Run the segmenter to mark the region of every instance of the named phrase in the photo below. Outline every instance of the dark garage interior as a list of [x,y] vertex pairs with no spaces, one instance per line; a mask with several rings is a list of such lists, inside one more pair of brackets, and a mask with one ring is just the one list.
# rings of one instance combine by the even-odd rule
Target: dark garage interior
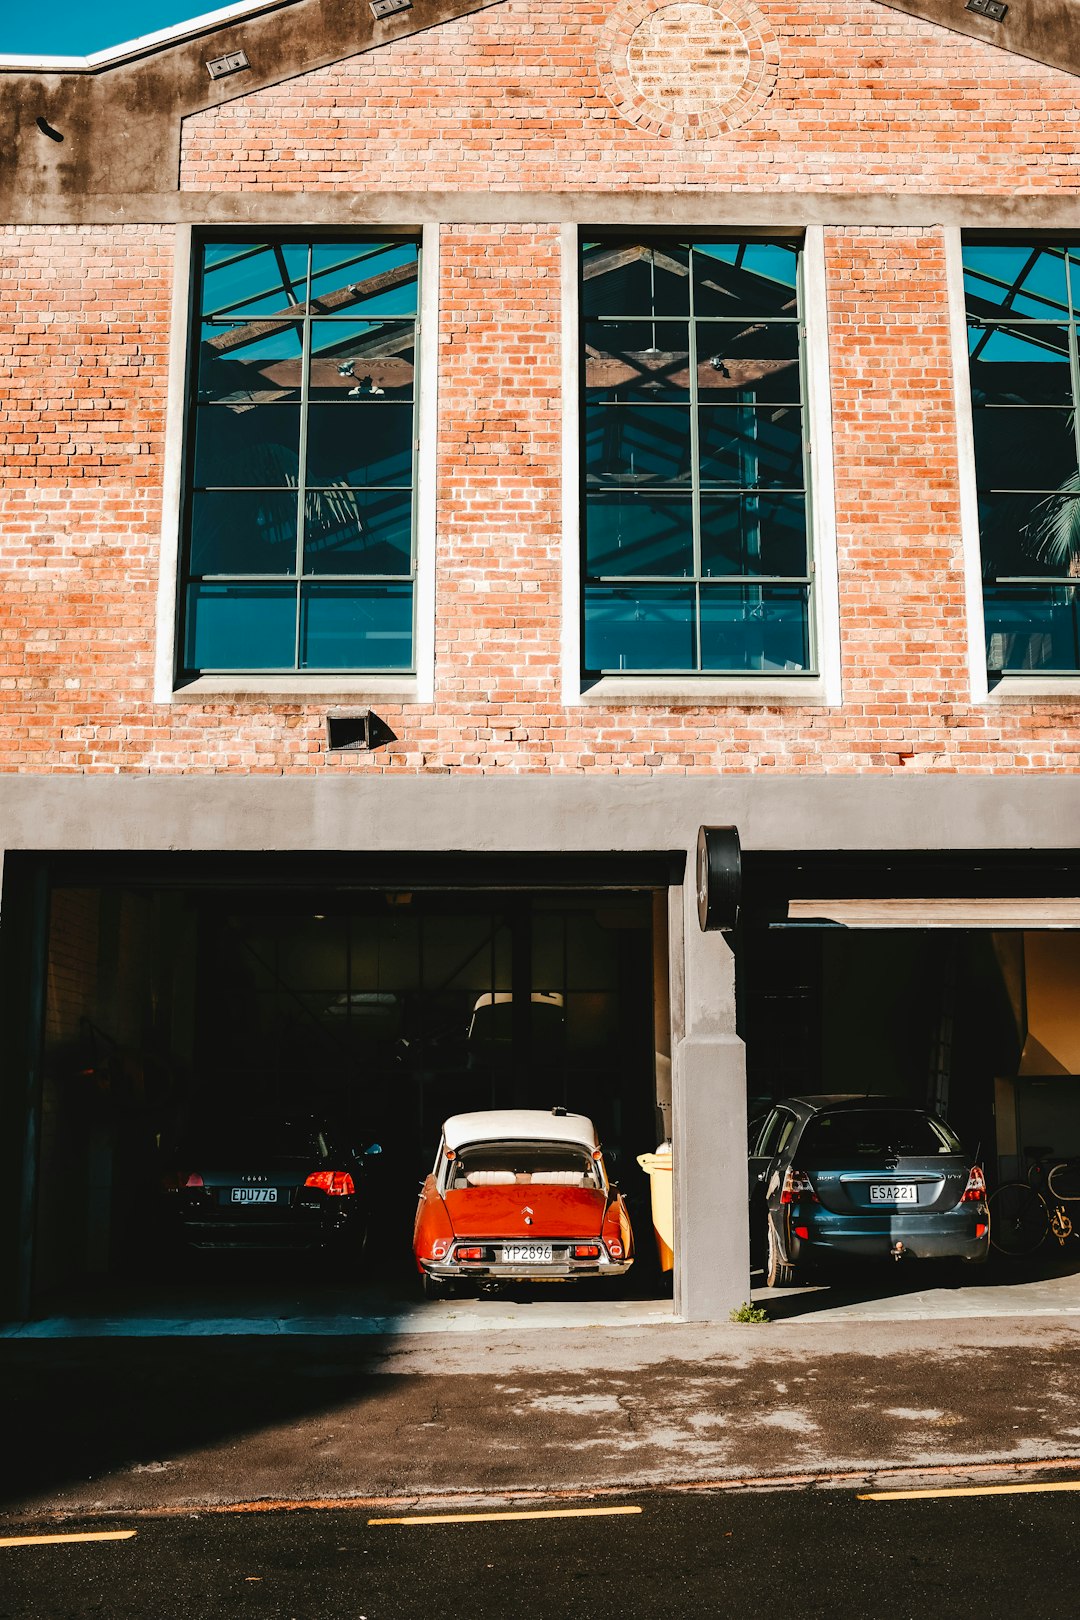
[[[343,1310],[363,1314],[372,1298],[420,1299],[409,1243],[418,1184],[430,1167],[444,1117],[474,1108],[563,1106],[592,1116],[632,1212],[639,1260],[626,1280],[602,1284],[603,1297],[655,1298],[666,1293],[652,1237],[648,1180],[635,1161],[671,1134],[668,885],[682,877],[671,856],[606,869],[595,856],[554,882],[535,865],[480,862],[455,884],[453,858],[354,871],[336,858],[315,869],[301,861],[64,860],[49,889],[36,1189],[23,1226],[32,1233],[31,1314],[124,1307],[124,1300],[214,1276],[175,1266],[159,1216],[171,1145],[200,1119],[290,1111],[326,1120],[359,1151],[378,1143],[369,1164],[372,1220],[366,1257],[331,1268]],[[799,894],[1007,892],[998,921],[1008,921],[1010,898],[1074,890],[1072,866],[1003,874],[987,862],[974,878],[946,862],[914,870],[751,857],[736,949],[739,1029],[746,1044],[749,1118],[786,1095],[860,1091],[900,1094],[944,1113],[995,1184],[1026,1173],[1035,1150],[1061,1158],[1080,1154],[1080,930],[1015,927],[858,927],[789,916]],[[227,1290],[266,1287],[267,1267],[236,1258]],[[302,1289],[326,1277],[284,1255],[270,1266]]]
[[[667,1127],[656,1105],[652,982],[654,901],[651,891],[390,889],[108,881],[58,883],[51,892],[33,1272],[34,1313],[65,1307],[107,1287],[155,1285],[168,1278],[172,1257],[163,1238],[161,1189],[173,1143],[208,1119],[296,1113],[326,1121],[360,1152],[376,1143],[382,1151],[367,1158],[372,1224],[364,1263],[334,1267],[354,1290],[373,1282],[411,1297],[416,1288],[409,1240],[418,1184],[430,1167],[445,1116],[472,1109],[563,1106],[594,1118],[615,1176],[631,1202],[642,1262],[615,1289],[656,1292],[660,1285],[650,1227],[647,1179],[634,1162]],[[243,1287],[246,1269],[265,1282],[267,1256],[249,1266],[231,1257],[230,1282]]]
[[[749,860],[754,879],[739,942],[739,1027],[747,1048],[748,1119],[761,1122],[773,1103],[787,1096],[872,1093],[901,1097],[946,1116],[972,1158],[982,1160],[990,1190],[1033,1173],[1040,1185],[1043,1165],[1080,1156],[1080,929],[1063,921],[1039,928],[1033,921],[1073,916],[1077,883],[1071,856],[1026,863],[989,854],[978,857],[759,857]],[[1047,1240],[1031,1268],[1080,1270],[1079,1245]],[[990,1280],[1012,1280],[1016,1264],[991,1251]],[[890,910],[905,914],[904,926],[887,926]],[[958,915],[979,926],[953,925]]]

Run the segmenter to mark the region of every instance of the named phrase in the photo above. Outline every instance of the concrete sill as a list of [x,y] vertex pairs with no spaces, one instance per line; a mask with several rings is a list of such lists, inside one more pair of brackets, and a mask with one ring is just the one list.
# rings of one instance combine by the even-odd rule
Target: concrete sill
[[321,704],[345,701],[351,704],[376,703],[381,700],[415,702],[419,700],[419,687],[415,677],[373,676],[250,676],[202,676],[173,691],[170,701],[177,703],[200,703],[281,700]]
[[579,704],[609,707],[652,705],[670,708],[781,705],[821,707],[827,704],[823,679],[818,676],[767,676],[757,680],[735,677],[706,676],[657,678],[607,676],[582,688]]
[[1003,704],[1052,701],[1080,708],[1080,675],[1074,677],[1060,676],[1056,677],[1034,676],[1029,678],[1007,676],[1000,679],[991,687],[985,701],[990,704]]

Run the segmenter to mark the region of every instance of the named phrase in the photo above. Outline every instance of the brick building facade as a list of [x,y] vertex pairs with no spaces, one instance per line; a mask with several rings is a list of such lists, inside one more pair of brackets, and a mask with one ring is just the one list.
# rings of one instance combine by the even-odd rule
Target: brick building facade
[[[0,246],[3,609],[0,660],[7,947],[21,991],[9,1013],[29,1083],[15,1086],[19,1177],[31,1185],[48,1048],[27,938],[42,946],[48,885],[128,880],[92,866],[101,857],[382,856],[411,888],[410,856],[470,861],[466,884],[499,887],[475,863],[518,854],[552,863],[535,881],[603,888],[606,858],[673,860],[670,882],[625,875],[612,884],[669,891],[662,917],[666,1033],[656,1029],[657,1100],[673,1043],[680,1234],[679,1308],[711,1316],[745,1295],[743,1028],[735,1027],[736,957],[715,934],[698,934],[686,858],[701,823],[737,826],[748,862],[854,850],[865,864],[837,893],[1005,896],[997,927],[1031,925],[1021,903],[1070,898],[1080,795],[1080,659],[1060,650],[1077,623],[1072,561],[1006,567],[988,566],[991,465],[969,372],[966,325],[995,322],[1015,346],[1007,426],[1030,436],[1028,407],[1075,440],[1080,257],[1080,116],[1070,19],[1041,0],[1013,4],[1006,24],[942,5],[726,0],[503,0],[486,6],[418,4],[381,21],[296,0],[83,65],[1,63],[16,121]],[[179,581],[192,545],[194,306],[218,250],[360,244],[401,239],[420,246],[410,651],[391,668],[335,655],[335,669],[191,666]],[[626,242],[642,263],[705,245],[780,241],[800,256],[801,408],[812,547],[774,574],[806,580],[808,655],[706,657],[715,575],[698,559],[657,573],[696,581],[685,656],[600,668],[586,662],[582,537],[591,473],[581,456],[594,350],[580,337],[587,245]],[[695,547],[714,518],[700,445],[727,399],[706,394],[724,348],[672,385],[695,413]],[[1068,530],[1076,469],[1034,474],[1013,538]],[[683,614],[682,586],[609,587],[616,641],[626,618]],[[326,716],[376,715],[375,747],[333,749]],[[1046,321],[1058,392],[1015,395],[1015,369],[1046,358]],[[26,1192],[14,1222],[26,1304],[34,1222]],[[741,613],[765,616],[742,538]],[[303,382],[305,466],[315,458],[315,381]],[[237,48],[250,66],[213,81],[203,64]],[[762,475],[742,458],[743,508],[758,510]],[[325,599],[300,580],[300,639]],[[985,877],[987,851],[1009,866],[1007,881]],[[978,288],[988,262],[1010,271]]]

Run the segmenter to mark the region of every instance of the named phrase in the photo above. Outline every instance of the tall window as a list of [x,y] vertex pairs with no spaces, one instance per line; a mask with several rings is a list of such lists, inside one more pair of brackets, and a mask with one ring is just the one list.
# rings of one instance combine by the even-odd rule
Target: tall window
[[992,674],[1080,673],[1080,368],[1077,361],[1080,320],[1080,247],[1028,243],[966,243],[963,249],[981,539],[988,671]]
[[811,577],[798,243],[794,241],[608,239],[585,243],[582,262],[584,421],[584,661],[586,673],[809,673],[814,669],[810,605]]
[[206,243],[199,250],[197,297],[198,338],[189,422],[181,675],[227,672],[408,671],[413,665],[414,546],[413,531],[415,352],[419,250],[415,240]]

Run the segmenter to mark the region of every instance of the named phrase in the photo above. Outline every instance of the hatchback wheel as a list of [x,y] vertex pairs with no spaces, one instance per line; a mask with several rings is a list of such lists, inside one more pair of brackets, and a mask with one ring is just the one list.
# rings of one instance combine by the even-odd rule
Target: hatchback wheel
[[768,1250],[766,1272],[766,1284],[771,1288],[793,1286],[797,1280],[797,1268],[792,1262],[784,1260],[780,1255],[779,1246],[771,1219],[767,1224]]

